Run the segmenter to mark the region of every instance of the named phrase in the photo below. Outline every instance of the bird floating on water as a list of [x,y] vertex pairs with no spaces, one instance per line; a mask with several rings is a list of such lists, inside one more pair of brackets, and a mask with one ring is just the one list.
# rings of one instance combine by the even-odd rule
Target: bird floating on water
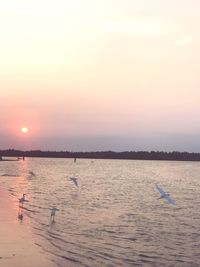
[[162,199],[166,199],[170,204],[176,205],[176,201],[173,199],[172,199],[170,195],[163,190],[160,186],[156,185],[156,187],[160,194],[160,198],[158,199],[164,198]]
[[79,178],[74,177],[70,177],[70,180],[74,182],[72,183],[74,183],[77,188],[78,186],[78,184],[77,179]]

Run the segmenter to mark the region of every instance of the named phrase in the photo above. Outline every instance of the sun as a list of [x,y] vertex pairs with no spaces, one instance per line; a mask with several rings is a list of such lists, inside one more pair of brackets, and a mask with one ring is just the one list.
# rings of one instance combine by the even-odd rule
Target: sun
[[29,131],[27,127],[22,127],[21,130],[22,133],[27,133]]

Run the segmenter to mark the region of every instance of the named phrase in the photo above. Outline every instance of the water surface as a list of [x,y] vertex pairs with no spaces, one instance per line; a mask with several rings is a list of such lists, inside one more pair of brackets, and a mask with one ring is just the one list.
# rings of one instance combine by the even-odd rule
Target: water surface
[[[56,266],[86,266],[90,267],[143,266],[200,266],[200,163],[194,162],[149,161],[101,160],[78,159],[76,163],[71,159],[60,159],[28,158],[24,161],[12,162],[0,162],[0,186],[8,190],[18,204],[18,199],[24,192],[29,202],[24,203],[24,217],[23,224],[29,223],[34,234],[36,244],[41,247],[43,251],[49,255]],[[171,205],[164,200],[159,198],[159,194],[155,188],[156,183],[160,185],[176,200],[176,206]],[[54,205],[60,210],[56,213],[55,223],[50,223],[50,209]],[[75,186],[69,178],[73,176],[78,178],[79,188]]]

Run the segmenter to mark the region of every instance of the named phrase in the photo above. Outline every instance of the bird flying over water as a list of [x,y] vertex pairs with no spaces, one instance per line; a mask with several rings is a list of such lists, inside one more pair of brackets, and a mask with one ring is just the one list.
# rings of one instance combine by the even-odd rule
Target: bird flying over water
[[160,194],[160,200],[162,198],[166,199],[169,203],[175,205],[176,204],[175,200],[172,199],[170,195],[163,190],[160,186],[156,185],[156,187]]
[[79,178],[74,177],[70,177],[70,180],[74,182],[72,183],[76,184],[74,185],[78,187],[78,184],[77,179]]

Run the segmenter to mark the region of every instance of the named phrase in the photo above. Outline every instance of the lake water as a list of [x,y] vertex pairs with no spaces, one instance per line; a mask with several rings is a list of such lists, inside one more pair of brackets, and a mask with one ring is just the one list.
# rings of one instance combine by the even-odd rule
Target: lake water
[[[35,242],[52,260],[56,266],[118,267],[141,266],[200,266],[200,162],[145,161],[103,160],[77,159],[76,163],[71,159],[60,159],[28,158],[24,161],[0,162],[0,186],[8,190],[18,206],[18,199],[24,192],[29,202],[24,203],[24,217],[23,224],[30,224],[35,237]],[[177,204],[173,206],[163,199],[159,199],[159,194],[155,187],[156,183],[160,185],[175,199]],[[54,205],[60,210],[56,212],[55,223],[50,223],[50,209]],[[79,186],[77,188],[70,179],[73,176],[77,177]]]

